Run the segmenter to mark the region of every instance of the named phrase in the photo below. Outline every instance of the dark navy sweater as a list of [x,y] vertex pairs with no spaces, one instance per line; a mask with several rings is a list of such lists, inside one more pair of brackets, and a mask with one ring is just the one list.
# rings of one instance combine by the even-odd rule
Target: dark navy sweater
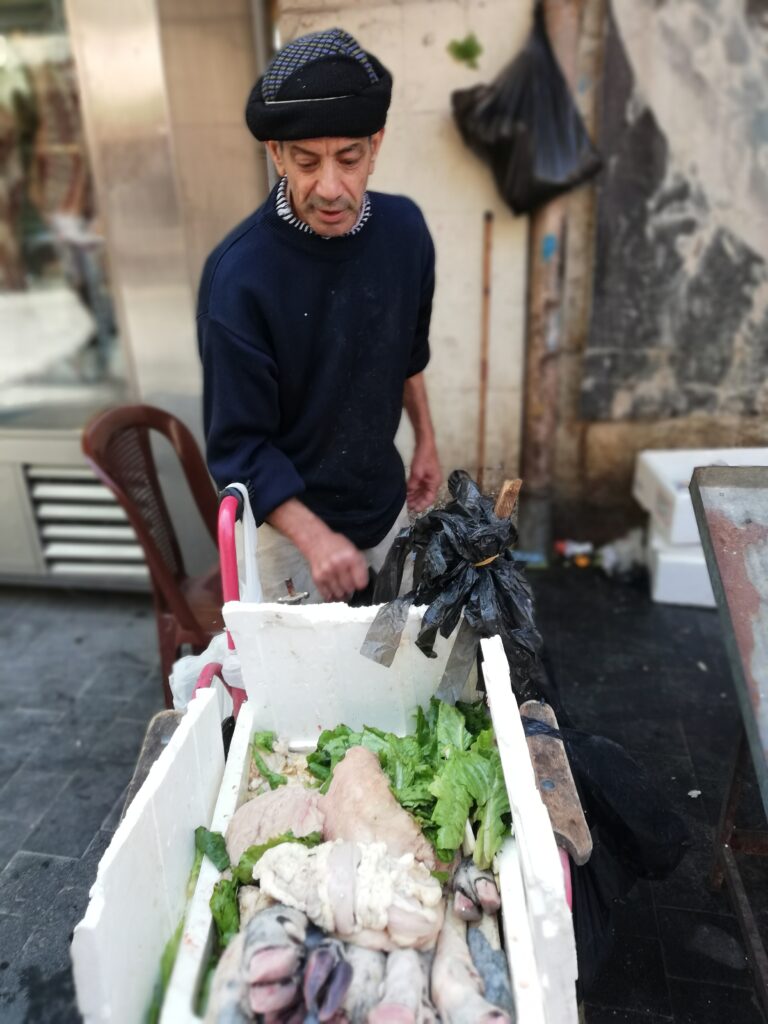
[[298,229],[277,216],[274,190],[263,206],[241,224],[210,254],[203,272],[198,305],[198,337],[204,377],[204,423],[209,468],[219,488],[238,481],[246,484],[258,522],[286,500],[297,495],[314,513],[361,548],[376,545],[390,529],[405,500],[404,467],[393,442],[402,411],[403,386],[406,378],[423,370],[429,359],[428,333],[434,284],[434,248],[420,209],[407,198],[370,192],[371,217],[357,234],[326,239]]

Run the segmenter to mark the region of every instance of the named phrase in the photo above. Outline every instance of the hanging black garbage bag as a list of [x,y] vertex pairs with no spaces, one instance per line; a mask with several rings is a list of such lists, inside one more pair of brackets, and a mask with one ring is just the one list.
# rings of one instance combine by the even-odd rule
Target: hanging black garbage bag
[[454,117],[465,144],[491,167],[500,193],[514,213],[525,213],[586,181],[600,170],[602,160],[589,138],[547,37],[542,5],[540,1],[536,6],[532,32],[524,49],[500,74],[492,84],[454,92],[451,98]]

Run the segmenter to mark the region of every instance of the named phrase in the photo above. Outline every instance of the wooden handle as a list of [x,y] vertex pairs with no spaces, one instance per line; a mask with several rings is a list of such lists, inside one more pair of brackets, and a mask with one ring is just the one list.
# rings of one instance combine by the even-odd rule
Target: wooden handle
[[[546,735],[534,735],[526,737],[540,795],[547,809],[557,844],[568,852],[576,865],[583,865],[588,861],[592,851],[592,838],[584,816],[562,740]],[[545,723],[553,729],[558,729],[556,716],[550,707],[537,701],[529,701],[520,706],[520,715]]]
[[494,508],[495,515],[499,518],[508,518],[513,514],[523,482],[522,479],[507,479],[504,482],[498,494]]

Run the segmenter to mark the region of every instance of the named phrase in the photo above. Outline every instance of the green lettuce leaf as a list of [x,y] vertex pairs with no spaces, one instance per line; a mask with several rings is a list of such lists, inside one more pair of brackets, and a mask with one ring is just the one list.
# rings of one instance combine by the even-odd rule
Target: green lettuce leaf
[[310,833],[307,837],[296,837],[290,831],[281,835],[272,838],[261,844],[252,845],[242,854],[237,864],[232,871],[232,878],[240,885],[253,884],[253,868],[266,851],[284,843],[297,843],[309,847],[316,846],[324,841],[321,832]]
[[261,776],[268,784],[271,790],[273,790],[287,783],[287,778],[283,775],[270,770],[255,745],[252,746],[252,754],[253,760]]
[[145,1017],[145,1024],[158,1024],[166,991],[175,962],[183,932],[184,918],[182,917],[170,939],[168,940],[161,956],[160,967],[160,975],[155,984],[152,1001]]
[[416,714],[415,735],[419,746],[425,754],[433,748],[436,753],[437,741],[436,735],[438,715],[441,702],[433,696],[425,712],[420,706]]
[[203,826],[199,826],[195,831],[195,841],[196,849],[208,857],[220,871],[224,871],[230,867],[230,860],[224,838],[219,832],[212,832]]
[[352,731],[347,725],[340,725],[332,730],[324,730],[320,735],[316,750],[307,757],[307,766],[311,774],[321,781],[321,792],[326,792],[335,766],[342,759],[349,748],[361,744],[362,733]]
[[491,727],[491,719],[489,711],[483,699],[473,702],[467,702],[457,701],[456,708],[464,717],[467,729],[475,736]]
[[274,745],[276,738],[276,734],[272,731],[265,730],[267,731],[258,731],[254,733],[252,740],[253,746],[272,752],[274,751]]
[[463,841],[466,823],[474,803],[483,804],[489,795],[491,783],[491,767],[488,760],[479,754],[456,749],[445,762],[430,787],[430,792],[437,798],[431,821],[439,827],[436,838],[437,846],[442,850],[457,850]]
[[496,749],[495,735],[491,727],[478,733],[474,741],[470,747],[471,751],[487,756],[493,753]]
[[239,887],[238,882],[233,879],[222,879],[215,884],[210,901],[210,906],[220,945],[224,948],[238,932],[240,920],[237,894]]
[[456,707],[442,703],[439,709],[436,729],[437,733],[437,743],[441,756],[447,757],[453,749],[463,750],[469,747],[472,738],[466,727],[464,717]]
[[486,798],[476,812],[475,819],[479,824],[473,856],[476,864],[482,869],[489,868],[495,855],[501,847],[504,837],[510,834],[510,827],[506,822],[510,809],[508,796],[498,751],[494,751],[488,761],[491,772],[490,784]]

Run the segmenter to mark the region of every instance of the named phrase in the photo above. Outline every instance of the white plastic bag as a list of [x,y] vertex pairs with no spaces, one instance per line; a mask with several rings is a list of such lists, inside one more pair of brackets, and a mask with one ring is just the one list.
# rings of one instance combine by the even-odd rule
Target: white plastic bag
[[238,572],[240,596],[240,600],[245,601],[259,602],[263,600],[257,562],[257,529],[247,489],[242,483],[231,483],[226,489],[236,489],[242,496],[244,505],[241,524],[237,524],[235,532],[236,538],[240,538],[241,542],[238,546]]
[[209,663],[225,663],[227,657],[233,653],[228,650],[226,632],[214,636],[206,650],[198,655],[188,655],[181,658],[174,663],[169,680],[175,710],[185,710],[191,699],[201,672]]

